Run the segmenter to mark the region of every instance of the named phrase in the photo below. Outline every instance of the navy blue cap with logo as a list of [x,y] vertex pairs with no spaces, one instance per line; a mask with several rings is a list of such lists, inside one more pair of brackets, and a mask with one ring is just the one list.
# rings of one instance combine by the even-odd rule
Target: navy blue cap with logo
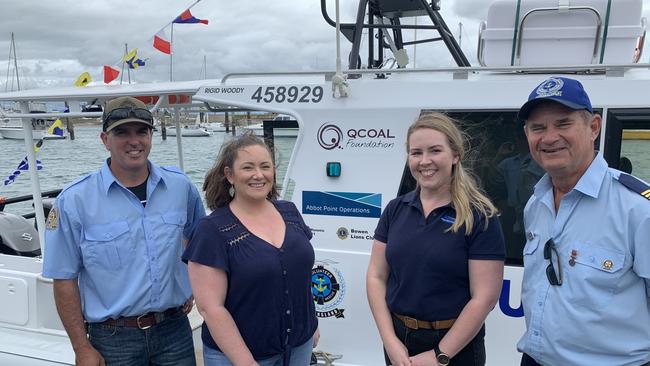
[[526,121],[531,111],[541,102],[550,100],[561,104],[569,108],[576,110],[586,110],[593,113],[591,102],[583,86],[578,80],[562,77],[553,77],[544,81],[535,88],[530,94],[527,102],[519,110],[518,117],[522,122]]

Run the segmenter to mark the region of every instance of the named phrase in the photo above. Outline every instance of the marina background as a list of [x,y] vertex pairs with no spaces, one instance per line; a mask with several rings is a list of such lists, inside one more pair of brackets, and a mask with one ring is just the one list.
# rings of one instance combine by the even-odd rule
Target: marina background
[[[98,170],[109,155],[100,139],[101,125],[80,125],[75,127],[75,140],[46,140],[36,158],[42,162],[43,169],[38,171],[41,191],[60,189],[83,175]],[[221,146],[231,135],[217,132],[208,137],[183,138],[183,151],[185,171],[202,195],[202,186],[205,175],[215,161]],[[0,139],[0,174],[2,181],[13,171],[26,154],[24,141]],[[176,137],[169,137],[164,142],[159,132],[154,132],[152,147],[149,159],[156,164],[166,166],[178,166]],[[275,138],[275,157],[278,168],[277,177],[278,184],[282,183],[296,138],[289,137]],[[9,197],[31,194],[31,186],[28,172],[21,172],[14,183],[7,186],[0,185],[0,196]],[[16,214],[24,214],[32,211],[31,202],[11,204],[4,211]]]

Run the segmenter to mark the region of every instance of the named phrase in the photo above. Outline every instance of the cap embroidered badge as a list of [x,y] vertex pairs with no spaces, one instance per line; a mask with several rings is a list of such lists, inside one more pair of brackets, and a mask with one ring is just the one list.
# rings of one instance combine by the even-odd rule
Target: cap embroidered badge
[[592,105],[587,94],[582,85],[578,80],[562,77],[553,77],[544,81],[535,88],[530,94],[526,103],[521,108],[518,114],[518,118],[523,121],[527,120],[530,113],[538,103],[548,100],[553,101],[561,104],[571,109],[578,110],[586,110],[593,113]]

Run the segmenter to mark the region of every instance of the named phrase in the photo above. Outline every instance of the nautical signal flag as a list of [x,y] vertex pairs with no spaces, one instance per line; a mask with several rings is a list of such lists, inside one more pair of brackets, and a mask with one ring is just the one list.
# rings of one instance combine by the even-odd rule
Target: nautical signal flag
[[84,72],[78,77],[74,84],[74,85],[78,87],[82,87],[85,86],[91,82],[92,82],[92,79],[89,73],[88,72]]
[[47,133],[53,135],[63,136],[64,134],[63,128],[63,124],[61,120],[57,118],[53,123],[48,129]]
[[[26,155],[21,162],[18,165],[13,173],[11,174],[4,180],[3,185],[7,186],[15,181],[16,178],[20,175],[22,171],[28,171],[29,168],[28,159]],[[39,170],[43,169],[43,167],[41,161],[37,160],[36,159],[37,170]]]
[[166,54],[171,55],[171,43],[166,36],[163,27],[154,37],[153,47],[160,51],[161,52]]
[[117,70],[107,65],[104,65],[104,83],[107,84],[114,80],[118,77],[120,72]]
[[137,48],[136,48],[125,55],[121,61],[126,62],[130,69],[135,69],[139,67],[140,66],[145,66],[145,61],[138,58],[137,55]]
[[208,25],[208,20],[195,18],[191,13],[189,9],[187,9],[176,18],[174,19],[173,23],[182,24],[194,24],[199,23]]

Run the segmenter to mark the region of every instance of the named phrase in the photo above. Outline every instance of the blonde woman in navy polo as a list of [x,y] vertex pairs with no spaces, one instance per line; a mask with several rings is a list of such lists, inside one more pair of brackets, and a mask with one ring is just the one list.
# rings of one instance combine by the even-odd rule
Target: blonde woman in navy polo
[[377,225],[367,277],[367,293],[370,306],[383,342],[387,365],[402,366],[436,365],[481,366],[485,364],[484,321],[498,299],[502,285],[505,249],[503,236],[494,205],[478,189],[475,181],[463,168],[464,147],[462,134],[450,118],[440,113],[423,114],[409,129],[407,135],[408,166],[417,183],[417,189],[389,202]]
[[202,333],[204,362],[206,366],[236,365],[267,366],[305,366],[309,364],[312,350],[318,340],[317,321],[311,290],[311,270],[314,263],[314,252],[309,240],[312,235],[293,203],[276,200],[275,168],[270,150],[259,137],[245,135],[225,143],[214,166],[208,173],[203,186],[208,206],[213,212],[198,223],[182,259],[188,262],[190,279],[197,306],[204,319]]

